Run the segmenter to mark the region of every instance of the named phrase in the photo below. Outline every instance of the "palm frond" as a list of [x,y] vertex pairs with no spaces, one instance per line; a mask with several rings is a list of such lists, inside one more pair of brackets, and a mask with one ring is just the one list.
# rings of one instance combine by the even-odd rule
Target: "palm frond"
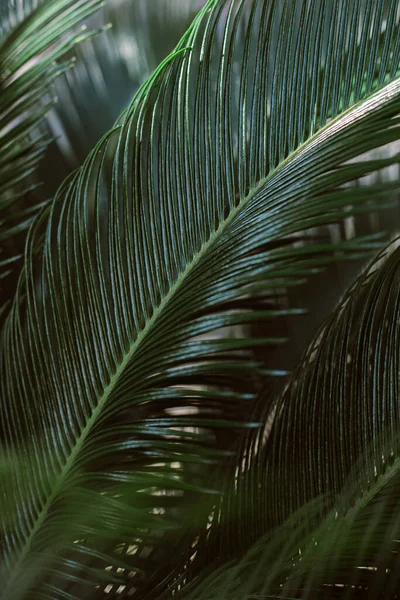
[[[49,97],[55,79],[71,66],[71,61],[57,62],[79,43],[93,34],[85,31],[86,25],[78,29],[79,24],[101,5],[101,1],[52,0],[41,5],[27,15],[15,28],[7,32],[7,25],[1,28],[6,31],[0,40],[0,135],[1,139],[0,162],[0,241],[3,253],[0,264],[3,293],[7,283],[3,280],[11,273],[25,244],[17,243],[21,234],[25,234],[28,227],[41,207],[24,204],[24,196],[36,183],[31,177],[35,170],[50,139],[38,132],[38,126],[55,102]],[[2,21],[8,20],[5,12]]]
[[[228,548],[246,548],[262,534],[273,529],[306,503],[325,494],[338,495],[352,472],[355,486],[362,476],[362,470],[355,471],[355,467],[373,444],[376,451],[373,461],[383,454],[378,447],[384,447],[398,435],[396,355],[396,300],[395,291],[398,253],[374,275],[367,273],[348,291],[338,309],[332,313],[314,337],[307,352],[294,372],[284,392],[277,398],[267,386],[257,400],[251,417],[264,423],[264,427],[244,439],[230,470],[234,485],[228,478],[221,516],[217,517],[216,538],[221,537],[218,543]],[[261,513],[256,507],[261,503],[264,509]],[[373,470],[370,464],[366,472]]]
[[[394,246],[388,247],[387,256],[382,255],[362,274],[315,336],[288,387],[275,407],[276,415],[268,438],[248,463],[253,466],[253,477],[236,481],[237,495],[246,488],[242,498],[254,500],[254,505],[241,513],[236,525],[246,527],[247,535],[252,537],[247,514],[252,514],[259,533],[269,530],[239,562],[224,563],[205,579],[204,572],[177,596],[193,600],[208,600],[266,598],[298,599],[363,598],[397,598],[399,593],[400,477],[398,405],[399,305],[400,252]],[[224,534],[223,541],[227,544],[234,541]]]
[[[319,597],[328,597],[327,585],[333,589],[332,596],[359,597],[363,590],[367,597],[378,597],[384,589],[386,598],[396,597],[399,585],[397,558],[399,487],[398,435],[399,427],[398,400],[398,379],[399,249],[392,253],[383,265],[375,264],[357,282],[345,297],[335,314],[325,323],[308,352],[302,365],[302,373],[298,373],[281,401],[287,406],[277,409],[279,414],[267,444],[273,444],[278,430],[290,436],[296,461],[291,463],[289,457],[285,457],[285,487],[296,471],[304,473],[287,500],[291,507],[324,491],[338,496],[346,483],[349,491],[337,502],[333,534],[319,547],[319,560],[324,568],[311,576],[306,597],[314,597],[319,577],[324,582]],[[271,446],[268,453],[272,460],[267,467],[284,457],[280,450],[271,453]],[[282,424],[289,421],[291,431],[282,431]],[[303,419],[305,414],[313,415],[312,421],[308,418],[308,427]],[[303,429],[301,442],[298,434],[301,421]],[[313,431],[310,439],[310,425]]]
[[[298,283],[335,254],[353,256],[376,247],[375,239],[358,239],[324,248],[328,256],[319,256],[319,244],[300,247],[293,243],[301,232],[377,206],[399,183],[378,183],[353,190],[347,183],[398,162],[398,156],[363,161],[362,154],[399,139],[400,82],[397,78],[400,60],[398,2],[364,0],[328,4],[315,1],[279,2],[209,1],[176,48],[138,92],[129,108],[89,155],[82,168],[64,183],[51,206],[43,209],[29,230],[24,268],[2,338],[2,402],[1,439],[6,457],[18,449],[22,454],[5,501],[17,507],[16,527],[4,533],[3,597],[64,598],[104,597],[105,590],[116,591],[114,574],[127,594],[143,598],[160,594],[174,575],[170,561],[190,561],[197,534],[179,532],[179,524],[200,504],[200,513],[207,521],[209,487],[204,484],[215,471],[205,449],[214,448],[224,456],[238,436],[231,422],[245,423],[265,367],[253,361],[253,347],[284,342],[279,336],[231,338],[226,328],[293,314],[282,302],[282,290]],[[102,529],[130,525],[122,542],[107,542],[91,527],[80,536],[63,509],[77,513],[90,498],[96,499],[96,514],[102,514]],[[61,531],[66,531],[66,545],[51,559],[49,553]],[[119,493],[120,480],[135,489],[133,500]],[[176,432],[200,437],[185,440],[185,453],[176,443]],[[109,589],[104,582],[105,568],[114,567]],[[177,524],[170,537],[164,535],[166,520]],[[21,572],[33,572],[33,580],[23,585]],[[341,50],[334,61],[327,49],[334,45]],[[89,579],[81,574],[83,559],[90,567]],[[194,465],[188,467],[182,459],[188,449]],[[36,454],[23,452],[27,440]],[[148,571],[138,574],[145,558]],[[132,506],[140,506],[134,520]]]
[[[280,482],[292,490],[287,496],[287,504],[267,511],[278,522],[284,513],[288,514],[312,498],[328,492],[336,494],[341,490],[356,462],[367,453],[374,440],[385,446],[390,439],[394,439],[398,431],[397,386],[397,284],[398,250],[377,273],[367,274],[358,281],[345,297],[339,308],[327,321],[317,335],[300,367],[293,376],[292,382],[275,407],[277,414],[270,434],[262,452],[266,457],[266,477],[276,477],[281,465],[285,464],[285,480]],[[280,440],[291,438],[291,444],[284,446]],[[377,444],[375,460],[382,454]],[[282,510],[280,517],[275,509]],[[300,480],[299,472],[305,474]]]

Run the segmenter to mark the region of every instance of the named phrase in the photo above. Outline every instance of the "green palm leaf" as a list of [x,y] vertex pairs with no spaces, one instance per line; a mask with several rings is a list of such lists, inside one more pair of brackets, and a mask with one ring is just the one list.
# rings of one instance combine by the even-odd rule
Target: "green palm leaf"
[[[326,322],[316,336],[300,366],[293,375],[292,382],[274,407],[277,417],[257,460],[263,464],[263,488],[275,490],[285,501],[276,504],[274,494],[266,497],[266,514],[270,520],[269,526],[276,524],[312,498],[328,492],[338,494],[359,460],[368,454],[370,446],[374,445],[373,465],[380,463],[384,447],[396,438],[398,429],[397,400],[397,292],[398,251],[387,262],[374,277],[368,273],[348,292],[339,308]],[[276,479],[285,464],[285,478]],[[282,444],[283,439],[291,439],[291,445]],[[358,470],[354,483],[361,477]],[[368,473],[374,469],[369,464]]]
[[[287,390],[279,400],[269,438],[260,452],[251,458],[259,477],[258,500],[252,508],[257,517],[258,533],[271,529],[237,564],[226,564],[206,579],[200,576],[201,585],[182,592],[182,597],[194,599],[251,598],[397,598],[399,590],[399,565],[398,550],[400,527],[399,513],[398,376],[399,332],[399,250],[391,246],[386,257],[382,255],[360,277],[318,332],[295,373]],[[252,480],[248,477],[246,482],[237,482],[237,489],[246,484],[245,498],[255,498],[257,492],[249,489]],[[290,514],[289,520],[275,528],[270,523],[283,521],[286,514]]]
[[[207,516],[211,449],[218,449],[222,458],[238,436],[222,430],[245,422],[264,366],[252,361],[254,346],[283,343],[278,336],[232,338],[225,329],[293,314],[281,301],[281,290],[298,283],[330,258],[316,256],[321,247],[293,245],[298,233],[369,209],[399,185],[398,181],[351,189],[344,184],[398,162],[398,157],[363,160],[364,153],[399,139],[400,94],[397,2],[356,1],[350,10],[345,2],[330,4],[305,1],[285,2],[280,12],[278,2],[208,2],[170,57],[141,88],[129,108],[88,157],[83,167],[64,183],[51,206],[41,212],[29,230],[24,268],[2,338],[2,443],[6,457],[20,451],[12,483],[5,492],[5,504],[16,507],[5,520],[2,597],[57,598],[104,597],[106,566],[120,569],[109,577],[111,589],[119,575],[126,594],[142,597],[163,591],[171,546],[177,548],[179,563],[192,555],[195,533],[179,544],[179,521],[187,519],[201,499],[200,518]],[[338,244],[336,251],[352,256],[375,247],[374,239],[361,239]],[[99,525],[80,529],[71,517],[92,501]],[[335,60],[328,49],[334,46],[341,50]],[[184,465],[186,451],[195,465]],[[185,448],[177,446],[177,436],[185,441]],[[82,575],[82,560],[91,567]],[[148,571],[140,575],[145,556]],[[161,556],[165,567],[157,571]],[[24,451],[26,440],[33,452]],[[104,535],[115,527],[116,535]]]
[[[1,139],[0,162],[0,241],[3,253],[0,264],[0,277],[5,280],[19,261],[23,245],[20,241],[41,205],[25,205],[24,196],[38,183],[32,180],[32,176],[49,142],[48,138],[40,132],[38,126],[55,102],[48,97],[55,79],[71,66],[71,61],[57,62],[79,43],[94,34],[85,31],[86,25],[78,29],[78,25],[101,5],[100,0],[81,1],[61,0],[51,0],[33,10],[12,31],[7,31],[7,25],[0,27],[5,31],[0,41],[0,133]],[[6,23],[8,14],[4,12],[2,24]]]

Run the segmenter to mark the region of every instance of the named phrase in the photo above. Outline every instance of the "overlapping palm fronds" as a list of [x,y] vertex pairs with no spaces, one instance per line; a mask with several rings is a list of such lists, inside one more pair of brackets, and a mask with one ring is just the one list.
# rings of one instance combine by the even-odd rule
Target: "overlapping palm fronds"
[[[389,183],[383,178],[352,188],[349,183],[398,164],[398,155],[367,157],[366,153],[400,139],[399,1],[356,0],[349,2],[209,0],[172,53],[140,89],[128,109],[92,151],[81,168],[64,182],[51,205],[42,210],[28,231],[23,273],[2,334],[1,381],[1,440],[5,457],[17,455],[10,483],[4,491],[2,598],[103,598],[110,595],[152,599],[183,585],[202,564],[204,534],[210,541],[224,523],[212,493],[225,491],[230,464],[247,465],[253,453],[237,455],[240,426],[274,418],[273,432],[260,452],[274,442],[283,415],[271,400],[259,410],[258,393],[269,365],[254,359],[254,347],[277,347],[285,341],[278,334],[260,336],[247,326],[301,313],[303,308],[286,306],[286,291],[333,259],[358,256],[377,247],[373,235],[334,244],[304,243],[304,232],[380,206],[399,185],[397,177]],[[255,505],[267,458],[257,464],[260,480],[246,510],[237,511],[250,525],[246,544],[241,530],[234,538],[239,555],[254,536],[280,524],[293,509],[326,488],[320,486],[283,503],[280,496]],[[292,439],[282,434],[268,459],[285,469],[276,458],[290,452]],[[208,546],[218,560],[225,559],[220,540]],[[288,474],[282,472],[281,490],[289,495]],[[83,525],[80,516],[90,504],[94,512]],[[242,328],[240,337],[231,336],[232,328]]]
[[[22,266],[26,232],[42,204],[48,202],[64,179],[83,162],[89,152],[128,104],[140,85],[173,48],[201,4],[192,0],[184,5],[176,0],[154,0],[150,3],[137,0],[133,3],[113,1],[98,11],[103,2],[92,3],[84,2],[51,3],[25,1],[1,5],[0,30],[2,34],[3,95],[6,103],[3,107],[1,129],[4,135],[3,181],[6,186],[1,199],[2,291],[2,304],[8,304],[14,295],[17,280]],[[108,30],[111,22],[114,31]]]
[[[251,538],[251,525],[246,515],[257,515],[257,530],[267,532],[240,561],[227,563],[206,578],[202,572],[181,596],[189,600],[208,600],[264,598],[328,599],[333,598],[398,598],[400,573],[398,560],[400,479],[399,438],[399,301],[400,251],[393,244],[360,277],[316,334],[285,391],[274,406],[275,418],[266,439],[264,430],[257,434],[261,443],[247,446],[249,470],[236,480],[236,497],[249,503],[257,498],[258,506],[247,505],[236,521],[237,528],[247,526],[247,536]],[[227,544],[233,541],[228,530],[221,528],[220,537]],[[236,548],[245,546],[236,539]]]

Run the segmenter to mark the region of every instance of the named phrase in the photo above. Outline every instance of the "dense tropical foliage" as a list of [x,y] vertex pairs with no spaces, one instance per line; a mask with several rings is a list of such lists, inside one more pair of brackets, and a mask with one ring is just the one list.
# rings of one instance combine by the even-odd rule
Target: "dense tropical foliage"
[[1,6],[0,71],[0,224],[2,285],[0,407],[1,480],[0,597],[9,600],[71,600],[111,598],[217,600],[267,598],[397,598],[400,591],[399,570],[399,312],[400,254],[395,236],[399,229],[400,49],[400,0],[240,0],[112,2],[102,9],[98,0],[46,0]]

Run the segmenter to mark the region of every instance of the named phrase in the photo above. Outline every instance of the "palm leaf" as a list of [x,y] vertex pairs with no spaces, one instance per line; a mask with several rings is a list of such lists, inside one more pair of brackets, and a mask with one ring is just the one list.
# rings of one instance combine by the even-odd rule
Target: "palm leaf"
[[[282,12],[274,2],[208,2],[174,51],[139,91],[129,108],[90,154],[82,168],[64,183],[51,206],[41,212],[29,230],[24,268],[2,338],[2,443],[6,457],[20,451],[11,484],[3,502],[18,509],[13,529],[7,522],[3,545],[3,597],[62,598],[104,597],[119,574],[124,593],[144,597],[161,593],[173,575],[170,564],[190,559],[196,534],[188,533],[180,544],[179,521],[191,515],[200,501],[200,518],[208,516],[209,477],[214,471],[208,449],[218,449],[222,458],[238,436],[231,422],[245,423],[264,366],[253,361],[253,347],[283,343],[281,337],[233,337],[223,329],[294,313],[282,303],[282,290],[299,282],[332,257],[333,245],[328,246],[330,257],[319,257],[319,245],[297,247],[293,242],[301,232],[372,208],[399,184],[378,183],[355,190],[344,184],[398,162],[398,156],[363,161],[362,154],[399,139],[400,86],[397,2],[356,1],[351,11],[342,1],[331,6],[306,0],[284,3]],[[70,517],[92,500],[102,526],[80,530]],[[340,243],[334,251],[352,256],[376,246],[370,238]],[[105,586],[105,566],[120,570],[110,575],[110,587]],[[117,537],[105,540],[104,531],[116,525]],[[335,61],[327,51],[334,45],[343,50]],[[185,448],[175,446],[177,433],[183,437]],[[193,466],[184,465],[185,452],[192,456]],[[121,494],[121,480],[134,494]],[[164,537],[165,526],[172,526],[172,535]],[[91,568],[82,575],[82,560]],[[62,533],[64,547],[56,546]],[[27,440],[34,453],[24,450]],[[147,565],[144,575],[134,573]],[[23,582],[21,572],[32,575]],[[326,39],[318,33],[327,27]],[[301,67],[296,57],[305,55]]]
[[[235,483],[239,496],[241,486],[246,485],[245,499],[257,499],[249,511],[255,516],[258,533],[270,529],[238,563],[225,564],[205,579],[203,573],[177,597],[194,600],[232,598],[397,598],[399,589],[399,480],[400,467],[398,430],[399,278],[400,251],[393,245],[362,274],[315,336],[292,378],[290,385],[277,403],[275,419],[267,442],[252,459],[260,487],[250,478]],[[288,513],[290,518],[275,528],[270,524],[284,519]],[[249,523],[245,521],[247,533],[251,537]],[[224,543],[233,542],[225,536]]]
[[[323,327],[304,359],[303,376],[298,372],[296,378],[296,402],[298,418],[293,419],[291,437],[294,451],[299,450],[296,431],[303,411],[315,415],[313,441],[308,445],[309,438],[303,424],[302,449],[292,470],[304,467],[304,459],[308,463],[305,473],[313,472],[315,476],[311,484],[309,478],[303,478],[303,485],[294,487],[290,500],[295,505],[301,497],[317,495],[321,489],[337,495],[345,485],[350,489],[337,502],[333,534],[326,536],[325,544],[319,544],[319,559],[323,568],[309,578],[307,597],[315,597],[316,584],[325,583],[318,596],[326,598],[327,586],[335,588],[335,596],[360,595],[362,590],[371,597],[377,597],[384,589],[386,598],[396,597],[399,585],[397,558],[399,484],[398,437],[398,320],[399,302],[398,297],[399,251],[395,250],[378,269],[375,264],[363,275],[346,296],[336,312]],[[290,404],[294,394],[293,386],[289,386],[284,402]],[[277,422],[278,429],[286,419],[284,408]],[[288,480],[292,477],[291,469],[286,469]],[[271,460],[277,460],[275,452]],[[271,440],[276,436],[273,430]]]
[[[84,31],[85,27],[78,29],[78,25],[101,5],[100,0],[80,1],[62,0],[51,0],[33,10],[13,29],[7,32],[7,25],[2,26],[4,33],[0,41],[0,90],[1,94],[0,113],[0,133],[1,139],[0,162],[0,240],[4,254],[1,258],[0,275],[2,279],[10,275],[23,249],[23,243],[19,243],[20,235],[24,234],[40,208],[40,203],[36,206],[26,205],[24,198],[30,188],[35,185],[32,176],[49,141],[37,128],[54,102],[49,96],[54,80],[71,65],[71,61],[57,62],[79,43],[93,34]],[[2,23],[6,23],[8,17],[5,12]]]
[[[279,509],[273,500],[267,513],[275,523],[311,499],[325,493],[338,494],[358,460],[368,455],[369,446],[374,445],[373,463],[376,464],[382,453],[380,446],[385,447],[396,437],[398,429],[396,400],[397,396],[397,295],[398,251],[376,273],[368,273],[360,279],[345,297],[339,307],[318,332],[299,368],[293,376],[292,382],[275,407],[277,415],[266,444],[261,453],[266,459],[264,464],[266,478],[275,477],[282,465],[286,464],[282,495],[288,499]],[[291,438],[291,444],[284,447],[280,439]],[[283,488],[292,490],[290,495],[284,493]],[[299,472],[307,474],[299,480]]]

